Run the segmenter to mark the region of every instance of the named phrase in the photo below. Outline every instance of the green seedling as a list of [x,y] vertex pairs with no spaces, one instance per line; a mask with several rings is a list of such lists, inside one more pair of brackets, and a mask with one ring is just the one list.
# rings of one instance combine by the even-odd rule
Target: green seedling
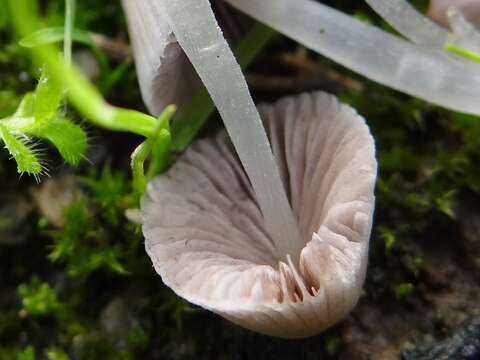
[[[67,0],[66,5],[65,37],[64,52],[65,60],[61,60],[55,47],[48,42],[31,48],[31,55],[37,63],[42,65],[48,76],[40,82],[35,93],[35,102],[32,95],[26,97],[16,114],[2,123],[0,129],[0,134],[11,155],[17,162],[19,173],[25,172],[37,176],[45,170],[37,154],[24,137],[29,132],[37,137],[48,139],[57,147],[66,161],[76,165],[86,150],[86,136],[82,129],[72,123],[67,126],[67,119],[57,110],[65,95],[69,100],[86,119],[96,125],[110,130],[129,132],[145,136],[148,152],[143,152],[140,158],[135,157],[133,163],[136,167],[134,171],[135,183],[141,184],[145,175],[138,172],[142,161],[151,156],[156,169],[167,168],[165,164],[170,148],[170,138],[164,134],[169,131],[167,116],[163,115],[158,119],[140,112],[111,106],[103,98],[99,91],[70,63],[71,55],[71,43],[73,35],[73,20],[75,4],[74,0]],[[39,32],[34,25],[38,23],[36,15],[29,12],[29,1],[25,0],[16,1],[10,0],[9,4],[13,22],[19,33],[28,39]],[[71,137],[68,141],[60,141],[64,138],[58,134],[60,129],[62,134],[68,133]],[[72,149],[65,147],[71,144],[77,147]],[[172,108],[168,108],[167,114],[172,114]],[[25,113],[30,116],[18,116]],[[161,153],[151,153],[156,150]],[[165,136],[158,136],[161,132]]]

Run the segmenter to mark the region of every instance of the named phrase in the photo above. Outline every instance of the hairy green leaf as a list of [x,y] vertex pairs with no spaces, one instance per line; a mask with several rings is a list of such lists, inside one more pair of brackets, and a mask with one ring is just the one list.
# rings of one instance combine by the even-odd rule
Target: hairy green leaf
[[87,136],[84,130],[78,125],[66,118],[56,116],[50,120],[33,132],[33,135],[48,139],[58,150],[66,162],[72,165],[76,165],[84,158],[87,147]]
[[49,118],[53,116],[59,107],[63,98],[63,92],[50,78],[46,71],[43,71],[35,92],[35,97],[34,114],[37,121],[42,121]]
[[30,93],[25,94],[22,100],[17,109],[12,117],[13,118],[19,118],[30,117],[34,116],[35,100],[35,94],[30,92]]
[[19,173],[26,173],[30,174],[37,175],[41,173],[43,169],[41,164],[38,158],[33,150],[26,145],[24,140],[21,139],[10,133],[6,127],[0,124],[0,137],[3,141],[7,149],[11,155],[17,163],[17,169]]

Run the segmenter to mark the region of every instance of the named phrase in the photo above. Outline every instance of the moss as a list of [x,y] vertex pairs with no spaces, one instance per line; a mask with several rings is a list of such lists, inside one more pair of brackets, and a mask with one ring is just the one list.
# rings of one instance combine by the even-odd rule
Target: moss
[[60,304],[57,299],[57,295],[54,289],[51,288],[47,283],[43,282],[37,277],[35,275],[28,284],[21,284],[18,288],[18,294],[21,299],[22,307],[21,316],[44,316],[54,313],[59,310]]

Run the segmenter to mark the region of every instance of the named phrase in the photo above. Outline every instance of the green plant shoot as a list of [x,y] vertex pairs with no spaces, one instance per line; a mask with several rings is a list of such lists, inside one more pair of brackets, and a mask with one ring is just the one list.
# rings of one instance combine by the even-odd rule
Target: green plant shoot
[[[140,184],[145,181],[145,175],[138,173],[149,154],[153,151],[152,169],[160,169],[165,167],[170,149],[170,140],[168,120],[173,113],[173,108],[167,108],[166,114],[157,119],[141,112],[115,107],[108,104],[97,89],[73,66],[69,63],[71,59],[71,43],[74,36],[73,21],[75,2],[71,0],[66,0],[66,16],[64,46],[64,62],[58,56],[58,51],[50,42],[43,42],[41,46],[32,46],[31,51],[33,59],[45,69],[45,77],[41,79],[34,94],[28,94],[14,116],[2,121],[0,131],[2,139],[13,158],[17,161],[18,171],[36,175],[40,174],[43,169],[37,153],[28,145],[28,135],[47,139],[55,145],[66,161],[74,165],[83,157],[86,150],[87,139],[83,130],[65,117],[58,109],[65,93],[70,101],[85,118],[96,125],[110,130],[136,133],[147,138],[140,157],[134,154],[133,158],[135,183]],[[9,0],[10,10],[14,26],[27,43],[32,44],[31,39],[39,34],[36,24],[38,23],[37,15],[30,11],[28,0]],[[138,189],[144,188],[139,184]]]
[[447,51],[460,56],[468,59],[472,61],[480,63],[480,53],[475,52],[456,45],[454,44],[448,43],[444,46]]

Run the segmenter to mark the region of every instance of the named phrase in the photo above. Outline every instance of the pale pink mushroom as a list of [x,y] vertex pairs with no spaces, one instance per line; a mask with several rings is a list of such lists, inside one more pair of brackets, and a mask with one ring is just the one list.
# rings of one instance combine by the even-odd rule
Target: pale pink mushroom
[[171,28],[162,12],[158,0],[121,0],[125,12],[135,59],[136,68],[143,100],[151,113],[157,116],[167,105],[174,104],[180,107],[188,102],[200,85],[200,81],[189,60],[176,40]]
[[464,15],[470,21],[475,24],[480,25],[480,0],[431,0],[429,6],[428,12],[428,16],[440,24],[444,26],[448,27],[449,24],[448,20],[447,11],[450,7],[455,7],[459,9]]
[[[188,103],[201,86],[201,82],[191,63],[179,44],[163,11],[159,0],[121,0],[128,24],[129,33],[133,49],[134,58],[143,100],[151,113],[157,116],[168,105],[173,104],[180,108]],[[225,34],[228,40],[233,43],[237,43],[245,29],[236,27],[244,24],[248,29],[245,19],[237,14],[232,15],[233,9],[226,9],[223,0],[217,4],[221,13],[226,19]],[[233,17],[239,23],[230,24],[229,20],[233,23],[229,17]]]
[[355,305],[360,295],[365,275],[374,204],[374,188],[377,166],[373,139],[363,119],[350,107],[339,104],[333,96],[318,92],[283,99],[272,105],[261,106],[259,110],[270,138],[274,154],[301,234],[299,258],[293,258],[280,251],[274,239],[269,236],[252,188],[240,162],[232,150],[225,132],[212,139],[199,141],[190,147],[167,174],[150,183],[141,205],[146,248],[154,266],[166,285],[188,301],[219,314],[237,324],[258,332],[279,337],[296,338],[314,335],[343,318]]

